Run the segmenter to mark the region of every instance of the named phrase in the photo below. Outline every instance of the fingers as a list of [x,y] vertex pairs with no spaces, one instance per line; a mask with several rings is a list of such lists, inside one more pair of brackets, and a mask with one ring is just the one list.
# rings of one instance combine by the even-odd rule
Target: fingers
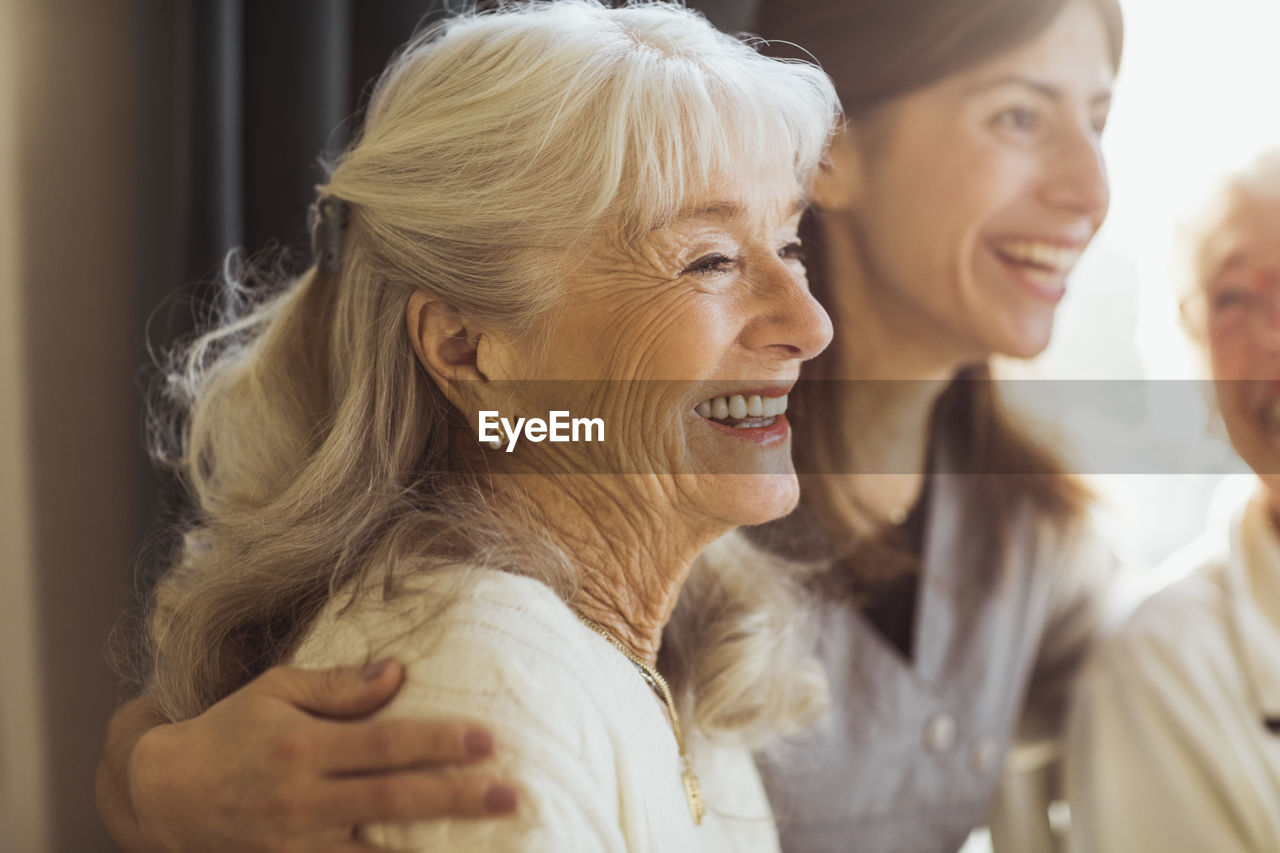
[[505,816],[514,812],[518,804],[518,793],[514,787],[484,777],[410,771],[396,773],[351,777],[335,780],[327,786],[324,806],[337,822],[353,824],[361,823],[411,821],[445,817],[468,818]]
[[319,752],[322,756],[326,771],[340,773],[384,771],[432,765],[464,764],[488,757],[494,752],[494,739],[486,729],[458,721],[431,721],[415,719],[394,719],[360,723],[328,722],[319,740]]
[[340,718],[362,717],[378,709],[395,695],[404,677],[403,666],[388,659],[363,667],[335,667],[327,669],[313,670],[290,667],[275,667],[260,676],[256,683],[276,697],[312,714]]

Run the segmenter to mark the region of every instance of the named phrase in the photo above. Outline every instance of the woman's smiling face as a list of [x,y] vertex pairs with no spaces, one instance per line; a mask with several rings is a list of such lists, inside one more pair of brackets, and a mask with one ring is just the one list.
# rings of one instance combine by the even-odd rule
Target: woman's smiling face
[[[997,57],[894,100],[872,112],[864,124],[852,123],[856,186],[846,191],[864,276],[876,300],[905,322],[902,330],[930,340],[952,359],[980,359],[995,353],[1030,358],[1048,345],[1055,309],[1064,294],[1068,274],[1106,215],[1110,192],[1098,140],[1108,115],[1114,71],[1106,32],[1098,14],[1085,0],[1071,0],[1041,35]],[[894,314],[837,318],[840,334],[855,334],[859,323],[894,321]]]
[[802,362],[818,354],[831,339],[831,321],[809,293],[796,231],[805,202],[789,168],[774,175],[722,180],[687,204],[673,221],[629,243],[607,236],[566,268],[561,305],[538,332],[509,341],[501,350],[502,371],[520,400],[517,414],[545,416],[546,405],[605,420],[607,441],[602,445],[538,445],[526,449],[525,461],[533,470],[676,475],[666,478],[673,502],[733,525],[763,522],[787,513],[799,499],[783,398],[798,377]]

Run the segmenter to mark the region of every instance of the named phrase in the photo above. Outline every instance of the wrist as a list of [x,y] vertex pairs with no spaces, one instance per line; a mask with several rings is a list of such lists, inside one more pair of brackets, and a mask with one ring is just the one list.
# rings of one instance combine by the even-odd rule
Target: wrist
[[165,723],[149,728],[138,738],[129,755],[126,773],[126,802],[128,809],[127,817],[132,827],[136,846],[129,848],[130,853],[176,853],[179,849],[176,840],[165,836],[163,821],[155,820],[158,797],[163,797],[167,782],[157,776],[164,768],[174,766],[167,756],[167,741],[177,724]]

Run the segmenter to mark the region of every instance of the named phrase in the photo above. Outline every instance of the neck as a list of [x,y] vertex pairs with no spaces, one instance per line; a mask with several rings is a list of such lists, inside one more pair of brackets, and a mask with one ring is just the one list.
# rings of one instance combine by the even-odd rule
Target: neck
[[833,316],[848,318],[837,334],[838,345],[826,357],[834,359],[828,375],[839,380],[851,380],[845,392],[856,395],[855,408],[872,416],[859,418],[859,429],[846,432],[858,459],[875,461],[875,473],[850,475],[851,485],[860,502],[879,518],[894,518],[919,498],[930,440],[930,418],[936,402],[960,368],[979,359],[948,343],[951,337],[887,284],[873,278],[851,224],[838,217],[821,219],[828,291],[836,304]]
[[891,380],[905,382],[936,382],[944,385],[963,366],[983,361],[987,355],[957,341],[953,330],[922,310],[894,285],[877,277],[866,259],[856,227],[847,216],[826,216],[819,219],[829,299],[835,303],[832,315],[844,319],[837,331],[838,351],[827,350],[838,359],[836,379]]
[[731,528],[711,521],[691,525],[686,513],[681,513],[669,493],[672,484],[650,475],[573,475],[571,479],[553,474],[493,476],[493,484],[499,503],[516,507],[534,522],[537,529],[573,561],[579,571],[579,584],[568,606],[598,624],[640,660],[655,665],[663,632],[694,559],[706,546]]

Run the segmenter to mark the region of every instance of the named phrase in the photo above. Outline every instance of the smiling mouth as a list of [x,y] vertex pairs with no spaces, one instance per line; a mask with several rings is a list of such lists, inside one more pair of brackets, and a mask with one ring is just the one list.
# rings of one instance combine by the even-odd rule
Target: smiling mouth
[[1083,247],[1066,246],[1049,242],[1023,239],[993,241],[990,246],[998,258],[1015,269],[1037,286],[1049,289],[1060,288],[1083,254]]
[[788,399],[786,395],[776,397],[737,394],[716,397],[698,404],[694,410],[699,417],[712,422],[738,429],[758,429],[770,427],[785,413]]

